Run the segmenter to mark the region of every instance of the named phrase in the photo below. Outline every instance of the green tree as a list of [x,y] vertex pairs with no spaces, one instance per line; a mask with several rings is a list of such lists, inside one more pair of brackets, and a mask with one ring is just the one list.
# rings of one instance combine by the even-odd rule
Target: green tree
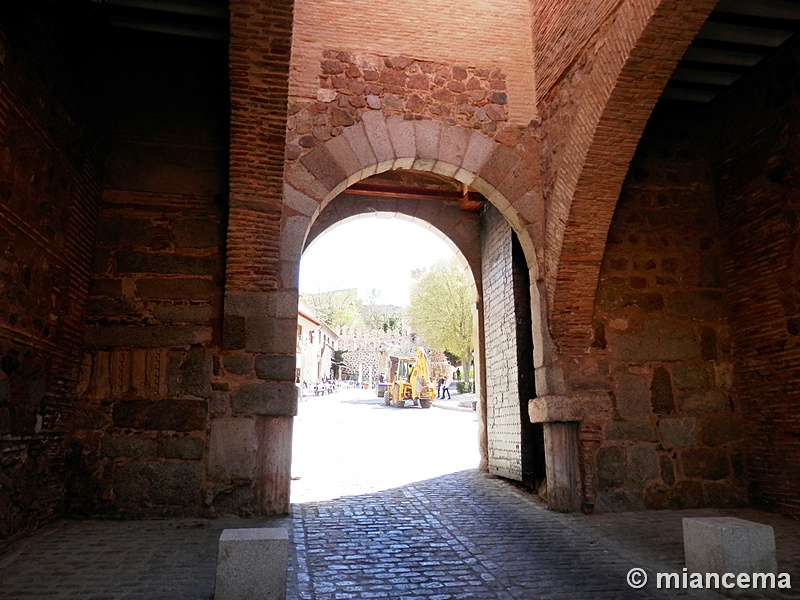
[[337,290],[312,294],[301,294],[300,301],[313,310],[316,316],[328,325],[335,328],[352,326],[358,329],[363,326],[361,311],[362,304],[357,295],[357,289]]
[[402,309],[386,304],[380,304],[377,302],[381,294],[380,290],[373,288],[367,296],[367,303],[361,305],[362,319],[365,325],[367,331],[375,332],[382,331],[386,333],[390,330],[400,329],[402,324],[400,313]]
[[411,329],[422,335],[428,345],[450,352],[461,359],[465,375],[470,373],[474,343],[473,335],[472,294],[467,273],[455,257],[450,261],[436,263],[429,271],[418,273],[412,285],[406,319]]

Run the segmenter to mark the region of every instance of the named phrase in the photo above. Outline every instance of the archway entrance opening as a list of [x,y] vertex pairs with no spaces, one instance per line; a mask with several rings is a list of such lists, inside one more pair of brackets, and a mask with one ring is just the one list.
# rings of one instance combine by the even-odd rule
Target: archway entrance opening
[[[388,199],[394,210],[387,212],[387,197],[377,194],[371,198],[357,191],[341,195],[328,206],[341,218],[321,232],[313,227],[300,266],[300,300],[298,313],[297,382],[300,399],[293,437],[291,502],[301,503],[377,492],[479,466],[478,422],[471,352],[475,344],[475,276],[454,241],[408,208],[419,210],[420,200]],[[416,358],[416,348],[423,348],[435,399],[428,411],[423,403],[408,400],[402,408],[384,398],[404,357]],[[426,328],[425,319],[441,319],[454,331],[465,330],[470,339],[468,348],[449,339],[443,343],[440,333]],[[447,392],[435,383],[447,380]],[[452,309],[461,301],[461,312]],[[319,220],[328,219],[325,210]],[[477,228],[477,214],[471,218]],[[447,207],[439,207],[450,217]]]

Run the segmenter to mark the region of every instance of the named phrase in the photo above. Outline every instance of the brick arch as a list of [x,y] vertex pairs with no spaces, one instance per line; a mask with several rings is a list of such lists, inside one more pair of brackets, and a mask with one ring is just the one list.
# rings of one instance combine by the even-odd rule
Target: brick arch
[[621,6],[593,63],[593,67],[580,83],[579,108],[575,116],[559,167],[550,202],[546,236],[546,284],[554,337],[563,352],[576,353],[588,348],[591,341],[593,305],[608,231],[627,170],[647,121],[675,65],[715,5],[717,0],[694,0],[682,3],[667,2],[662,0],[629,0]]

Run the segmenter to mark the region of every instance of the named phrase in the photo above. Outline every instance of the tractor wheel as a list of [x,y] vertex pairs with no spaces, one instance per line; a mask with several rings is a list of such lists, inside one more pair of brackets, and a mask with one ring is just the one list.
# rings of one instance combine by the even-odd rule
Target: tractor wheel
[[392,394],[390,390],[386,390],[384,394],[384,404],[387,406],[391,406],[392,402]]
[[426,409],[430,408],[433,402],[429,399],[420,398],[419,400],[419,404],[421,408]]
[[405,407],[405,399],[403,396],[403,392],[402,388],[398,385],[394,385],[392,389],[392,403],[394,407],[401,408]]

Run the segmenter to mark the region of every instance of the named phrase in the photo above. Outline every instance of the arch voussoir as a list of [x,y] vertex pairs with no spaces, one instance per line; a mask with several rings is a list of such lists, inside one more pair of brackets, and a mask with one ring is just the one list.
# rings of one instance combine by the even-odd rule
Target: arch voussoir
[[438,150],[442,127],[441,123],[437,121],[427,121],[415,121],[414,124],[416,148],[416,156],[420,159],[435,162],[438,158]]
[[443,126],[441,133],[439,147],[439,160],[455,166],[461,168],[469,143],[472,132],[461,127],[447,126]]
[[393,168],[403,168],[407,169],[411,168],[416,158],[416,139],[415,130],[411,121],[406,120],[400,115],[393,115],[386,119],[387,128],[389,135],[390,141],[394,150],[395,160]]
[[377,161],[376,170],[379,173],[391,169],[394,163],[396,157],[394,149],[392,145],[384,113],[381,111],[370,111],[362,114],[362,120],[367,138],[371,146]]
[[365,128],[363,123],[359,122],[344,129],[339,137],[343,137],[347,141],[348,145],[361,166],[362,178],[375,174],[378,161],[367,137]]
[[349,175],[336,159],[332,153],[329,144],[324,144],[317,147],[300,159],[301,164],[307,168],[329,191],[333,190],[344,181],[348,179]]
[[301,163],[296,163],[286,168],[284,175],[284,181],[289,184],[292,188],[319,202],[323,201],[330,191],[318,178]]
[[340,135],[333,138],[325,144],[334,159],[347,176],[348,182],[354,179],[356,181],[360,179],[364,167],[345,137]]
[[288,183],[284,183],[283,192],[283,197],[285,205],[298,213],[309,217],[315,213],[319,207],[320,203],[317,199],[313,198],[298,190]]
[[469,138],[468,145],[463,159],[461,163],[461,169],[474,175],[478,175],[483,168],[492,152],[497,144],[492,139],[473,131]]

